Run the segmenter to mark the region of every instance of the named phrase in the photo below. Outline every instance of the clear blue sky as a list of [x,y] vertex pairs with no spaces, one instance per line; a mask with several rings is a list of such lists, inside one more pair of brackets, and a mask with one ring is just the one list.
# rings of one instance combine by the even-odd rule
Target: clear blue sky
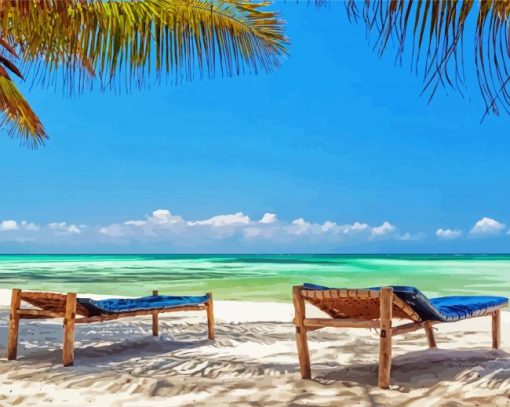
[[[51,137],[46,147],[30,152],[6,136],[0,137],[1,163],[0,222],[8,221],[0,232],[1,251],[327,251],[491,251],[508,252],[510,237],[504,224],[510,224],[509,200],[510,159],[509,116],[490,117],[480,124],[483,106],[472,74],[466,98],[441,90],[430,106],[420,95],[422,81],[406,68],[394,67],[392,53],[380,59],[367,44],[364,26],[349,24],[343,8],[336,5],[330,10],[289,3],[278,5],[288,23],[287,32],[292,41],[290,56],[274,74],[196,81],[179,86],[159,85],[143,91],[120,95],[92,92],[70,99],[50,90],[24,89]],[[182,224],[182,230],[155,226],[159,220],[150,213],[163,208],[182,218],[170,224]],[[212,222],[192,225],[195,221],[240,212],[251,219],[237,222],[235,216],[220,226]],[[357,222],[368,225],[351,239],[351,231],[341,227]],[[261,225],[257,222],[266,212],[276,214],[278,221]],[[379,234],[374,229],[387,221],[393,226]],[[123,225],[131,219],[145,221],[145,225]],[[438,228],[451,230],[441,238],[435,235]],[[334,233],[324,225],[326,221],[337,223]],[[108,233],[108,224],[117,227],[119,233]],[[33,228],[21,226],[21,220],[37,225]],[[470,233],[476,222],[490,217]],[[300,222],[291,224],[302,217],[305,223],[301,232]]]

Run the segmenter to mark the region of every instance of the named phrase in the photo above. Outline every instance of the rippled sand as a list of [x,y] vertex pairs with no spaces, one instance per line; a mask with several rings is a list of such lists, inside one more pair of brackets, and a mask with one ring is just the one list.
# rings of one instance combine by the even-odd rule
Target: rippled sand
[[[239,406],[291,405],[426,406],[510,406],[510,313],[504,312],[502,334],[503,348],[499,351],[491,350],[490,318],[482,318],[438,327],[438,350],[426,350],[426,337],[419,331],[395,339],[392,389],[385,391],[376,388],[378,345],[377,333],[366,330],[325,329],[310,334],[313,381],[300,380],[292,323],[292,306],[288,304],[237,302],[216,302],[217,341],[207,341],[205,318],[201,313],[187,313],[160,315],[160,338],[151,337],[151,319],[147,317],[124,319],[101,324],[77,325],[75,367],[63,368],[61,362],[62,320],[34,321],[22,320],[18,361],[12,362],[0,358],[0,405],[28,405],[169,406],[226,405],[230,403]],[[5,355],[8,315],[8,293],[2,290],[0,301],[0,352]]]

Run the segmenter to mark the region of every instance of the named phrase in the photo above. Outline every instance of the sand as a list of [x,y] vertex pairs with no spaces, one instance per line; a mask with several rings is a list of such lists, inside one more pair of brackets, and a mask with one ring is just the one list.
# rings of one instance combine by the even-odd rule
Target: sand
[[[62,320],[21,321],[17,362],[0,359],[0,405],[105,406],[220,406],[224,405],[249,406],[283,405],[300,406],[510,406],[510,312],[504,312],[502,318],[502,348],[497,351],[491,350],[490,318],[479,318],[457,323],[439,325],[436,332],[440,349],[428,350],[425,335],[420,331],[395,338],[391,390],[382,390],[376,387],[378,348],[377,333],[359,329],[324,329],[309,334],[313,380],[300,380],[292,323],[292,304],[216,301],[215,305],[217,341],[207,341],[205,312],[160,315],[160,338],[151,337],[151,317],[138,317],[97,324],[78,325],[76,335],[75,366],[64,368],[61,364]],[[0,289],[0,353],[5,356],[7,335],[9,291]]]

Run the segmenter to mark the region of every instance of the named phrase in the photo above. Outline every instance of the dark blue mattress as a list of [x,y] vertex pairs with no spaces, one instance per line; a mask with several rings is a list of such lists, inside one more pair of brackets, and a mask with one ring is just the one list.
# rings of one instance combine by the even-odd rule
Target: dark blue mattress
[[164,309],[188,305],[197,305],[204,304],[208,299],[207,295],[201,296],[165,296],[157,295],[137,298],[123,299],[113,299],[95,300],[88,298],[78,298],[77,302],[86,308],[89,312],[89,316],[95,316],[103,314],[110,314],[143,310]]
[[[423,320],[454,321],[469,318],[492,308],[504,305],[508,305],[508,298],[496,296],[448,296],[429,299],[420,291],[417,288],[409,286],[391,286],[395,294],[414,309]],[[331,288],[318,285],[305,283],[303,287],[309,290],[327,290]],[[371,287],[370,290],[378,290],[382,287]]]

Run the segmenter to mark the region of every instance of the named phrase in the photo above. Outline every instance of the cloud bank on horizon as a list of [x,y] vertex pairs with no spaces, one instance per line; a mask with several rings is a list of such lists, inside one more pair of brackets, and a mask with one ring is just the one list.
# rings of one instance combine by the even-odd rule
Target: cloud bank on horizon
[[259,219],[253,219],[242,212],[218,215],[205,219],[190,220],[174,214],[169,209],[158,209],[141,219],[131,219],[105,225],[79,225],[62,221],[41,225],[25,220],[18,221],[10,219],[0,221],[0,242],[15,244],[28,247],[35,246],[57,249],[62,246],[79,248],[83,246],[95,246],[138,248],[150,250],[154,248],[161,250],[195,252],[215,250],[223,252],[242,249],[248,251],[271,249],[286,251],[302,251],[325,250],[330,251],[340,248],[387,241],[399,242],[436,241],[445,241],[491,237],[510,233],[505,224],[489,217],[484,217],[474,223],[471,229],[466,233],[460,229],[448,228],[439,228],[430,236],[423,232],[414,233],[402,231],[388,220],[377,226],[358,221],[348,224],[340,224],[329,220],[322,223],[314,222],[299,218],[289,221],[280,220],[277,214],[267,212]]

